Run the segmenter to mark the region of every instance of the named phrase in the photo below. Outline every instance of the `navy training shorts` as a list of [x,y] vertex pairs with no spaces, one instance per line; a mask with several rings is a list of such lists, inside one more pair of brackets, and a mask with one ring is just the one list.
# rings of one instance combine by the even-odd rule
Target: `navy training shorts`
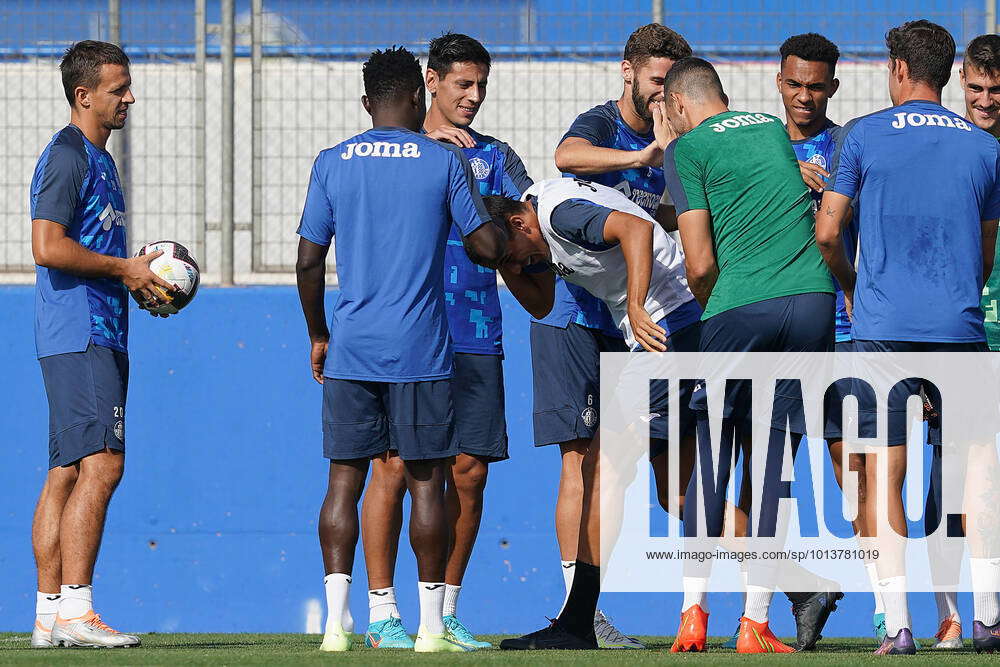
[[[700,352],[830,352],[834,350],[834,317],[835,297],[833,293],[813,292],[768,299],[727,310],[702,321]],[[746,382],[734,381],[727,386],[724,417],[740,420],[748,419],[750,411],[750,399]],[[776,389],[775,402],[784,401],[775,411],[775,428],[785,429],[784,415],[793,415],[802,411],[793,404],[802,400],[793,392],[783,396],[780,383]],[[691,403],[693,410],[704,411],[708,409],[706,392],[702,389],[694,392]],[[792,433],[805,433],[805,423],[788,423]]]
[[564,328],[532,322],[530,326],[530,336],[533,382],[533,412],[534,444],[540,446],[592,438],[597,433],[600,412],[599,369],[600,352],[627,352],[624,339],[611,337],[598,330],[572,324]]
[[39,359],[49,406],[49,469],[73,464],[85,457],[108,448],[125,452],[124,418],[129,370],[129,361],[127,353],[90,343],[85,351],[47,356]]
[[324,377],[322,414],[324,457],[333,460],[345,460],[369,458],[394,449],[403,460],[425,460],[452,457],[460,451],[455,431],[450,379],[396,383],[339,379]]
[[[829,442],[834,442],[842,440],[844,427],[843,420],[843,403],[846,396],[851,393],[852,381],[848,377],[835,381],[824,398],[824,438]],[[855,348],[852,340],[840,341],[835,343],[834,352],[839,353],[853,352]]]
[[[854,340],[855,352],[989,352],[987,342],[925,342],[862,340]],[[905,445],[907,438],[907,423],[904,398],[903,409],[888,410],[887,445]],[[877,419],[877,408],[869,402],[860,400],[859,392],[859,434],[874,437]],[[937,446],[942,445],[940,415],[928,419],[927,444]],[[924,384],[915,377],[900,382],[901,389],[906,396],[915,395],[923,396]],[[929,396],[933,403],[935,397]]]
[[508,459],[508,441],[505,419],[503,356],[455,352],[454,357],[452,383],[452,397],[454,405],[455,423],[460,452],[497,461]]

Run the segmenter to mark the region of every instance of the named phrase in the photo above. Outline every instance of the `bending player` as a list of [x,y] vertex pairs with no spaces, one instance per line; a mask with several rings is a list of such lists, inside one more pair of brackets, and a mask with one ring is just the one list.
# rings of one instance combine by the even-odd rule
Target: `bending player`
[[149,263],[162,252],[127,259],[125,200],[115,163],[105,147],[112,131],[124,128],[130,105],[134,103],[128,57],[116,44],[83,40],[67,50],[60,64],[63,88],[71,110],[70,124],[54,135],[37,162],[31,186],[32,250],[36,268],[35,344],[50,409],[49,470],[34,514],[32,540],[38,575],[35,624],[31,637],[32,648],[59,646],[122,647],[140,645],[140,638],[111,629],[92,608],[93,575],[109,502],[123,475],[125,446],[124,417],[128,379],[128,289],[139,293],[148,304],[160,304],[159,292],[174,288],[149,270]]
[[[454,353],[452,396],[459,450],[448,469],[445,497],[449,534],[449,547],[445,575],[444,623],[458,642],[474,648],[490,648],[489,642],[479,642],[457,617],[458,598],[482,518],[484,492],[490,463],[508,458],[504,405],[502,321],[495,271],[474,265],[466,255],[460,231],[452,226],[445,250],[444,277],[446,309]],[[517,198],[532,184],[520,159],[508,144],[475,131],[470,126],[485,101],[491,58],[480,42],[463,34],[448,33],[431,41],[425,80],[432,102],[422,126],[429,137],[452,143],[462,148],[471,165],[479,193]],[[400,500],[406,489],[402,460],[394,450],[372,459],[372,476],[367,487],[362,509],[362,530],[369,584],[370,623],[366,635],[366,645],[381,648],[411,648],[414,642],[404,629],[396,603],[393,576],[402,520]]]
[[[446,325],[442,277],[446,241],[451,224],[458,225],[469,248],[483,257],[498,259],[504,254],[504,235],[489,220],[475,187],[469,163],[459,149],[434,141],[419,133],[425,114],[425,93],[419,62],[403,48],[374,52],[363,66],[364,107],[372,117],[373,128],[320,153],[314,165],[299,230],[300,239],[296,269],[301,302],[310,335],[312,375],[323,387],[324,454],[330,461],[328,490],[320,515],[319,530],[324,562],[328,615],[322,650],[339,651],[351,649],[351,621],[347,603],[358,530],[357,507],[371,460],[395,449],[403,462],[406,487],[412,500],[409,536],[417,559],[421,620],[414,649],[419,652],[470,651],[442,623],[448,538],[444,491],[450,460],[457,452],[451,394],[452,352]],[[325,259],[335,234],[340,294],[328,329],[324,313]],[[385,272],[385,257],[393,258],[393,272]],[[394,184],[394,196],[385,196],[385,183]],[[387,500],[399,506],[403,497]],[[393,505],[386,514],[399,513]]]
[[[573,581],[583,506],[584,481],[583,466],[591,441],[600,426],[599,356],[602,351],[625,351],[620,332],[602,302],[580,287],[556,278],[556,300],[546,316],[532,320],[530,333],[532,358],[535,446],[559,443],[561,466],[555,524],[567,599]],[[656,217],[664,187],[662,172],[662,149],[654,142],[650,104],[662,95],[662,79],[675,60],[691,55],[691,49],[683,37],[663,25],[649,24],[635,30],[625,44],[621,66],[623,85],[621,96],[578,115],[555,151],[555,164],[565,175],[582,178],[617,189],[651,215]],[[619,632],[598,609],[593,622],[599,646],[603,648],[644,648],[640,642]],[[652,460],[654,474],[662,477],[666,459],[660,455]]]
[[[927,21],[912,21],[888,31],[890,108],[852,121],[846,126],[817,219],[817,242],[831,271],[843,287],[853,320],[852,332],[857,352],[935,352],[987,350],[980,301],[983,283],[992,270],[1000,205],[1000,187],[997,170],[1000,153],[996,139],[972,129],[966,121],[941,106],[941,91],[948,82],[955,53],[955,42],[945,29]],[[888,535],[879,544],[878,576],[885,606],[887,634],[876,654],[915,654],[906,595],[905,556],[897,540]],[[906,474],[906,410],[889,410],[886,456],[888,465],[888,508],[876,506],[878,477],[873,454],[867,461],[868,531],[874,536],[880,516],[887,516],[889,527],[901,536],[908,535],[901,491]],[[972,581],[974,589],[991,593],[974,596],[977,620],[996,614],[996,563],[986,558],[973,558]],[[857,198],[860,266],[857,272],[847,258],[841,234],[852,200]],[[873,428],[875,418],[874,405],[860,405],[860,427]],[[941,445],[940,429],[929,429],[929,444]],[[918,395],[922,383],[910,379],[906,392]],[[997,640],[984,624],[983,645]]]
[[[730,111],[717,73],[708,61],[692,57],[676,63],[665,79],[664,111],[672,128],[683,134],[665,150],[666,183],[675,206],[690,289],[704,308],[700,352],[796,352],[832,350],[834,302],[832,283],[814,246],[812,208],[794,154],[779,120],[771,116]],[[773,592],[772,581],[756,582],[752,568],[737,645],[738,652],[789,652],[793,650],[776,639],[768,627],[768,610]],[[817,593],[788,594],[795,605],[799,647],[805,649],[814,644],[839,594],[824,589],[825,585],[811,576],[821,590]],[[686,577],[681,629],[674,645],[682,649],[704,647],[707,622],[706,600],[707,578]],[[727,399],[722,447],[732,452],[734,431],[743,444],[745,465],[749,440],[738,436],[749,427],[748,401],[737,393]],[[691,404],[698,413],[699,458],[712,460],[704,390],[696,392]],[[710,535],[721,536],[724,505],[706,496],[705,514]],[[781,443],[768,443],[768,460],[784,453],[785,423],[771,429],[772,439]],[[764,503],[777,503],[778,489],[764,488]],[[685,525],[698,526],[689,501],[685,509]],[[729,466],[720,470],[723,488],[728,482]],[[804,433],[804,424],[790,424],[793,433]],[[795,399],[788,399],[788,413],[793,414]]]
[[[541,311],[555,299],[554,271],[603,300],[633,349],[696,351],[701,310],[686,286],[681,249],[643,209],[629,200],[620,191],[579,179],[554,179],[532,185],[520,201],[499,197],[485,198],[492,220],[505,222],[509,237],[508,252],[502,270],[524,279],[511,290],[530,311]],[[579,649],[598,648],[592,622],[600,590],[601,527],[599,501],[602,481],[598,438],[594,438],[587,455],[584,497],[576,573],[567,602],[555,621],[546,629],[500,643],[503,649]],[[654,387],[648,412],[666,416],[666,387],[664,382],[659,389]],[[649,424],[652,437],[664,440],[659,444],[666,451],[666,418],[660,418]],[[622,470],[634,470],[634,461],[621,463]],[[689,432],[691,424],[681,426],[682,435]],[[685,470],[679,474],[686,488]]]

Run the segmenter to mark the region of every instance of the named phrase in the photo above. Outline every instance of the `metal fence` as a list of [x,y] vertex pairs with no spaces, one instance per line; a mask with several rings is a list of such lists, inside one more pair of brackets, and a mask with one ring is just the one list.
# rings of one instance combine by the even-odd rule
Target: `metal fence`
[[[778,45],[788,35],[810,31],[825,33],[845,54],[837,73],[843,84],[830,105],[831,117],[841,122],[887,105],[883,39],[886,28],[920,16],[946,25],[961,45],[995,25],[995,0],[847,0],[804,5],[788,0],[694,0],[680,9],[656,0],[626,0],[615,4],[591,0],[223,0],[9,0],[0,7],[0,131],[7,169],[0,181],[0,283],[32,280],[27,192],[36,159],[50,136],[69,120],[58,76],[58,58],[71,42],[89,37],[121,42],[133,61],[132,73],[137,100],[126,132],[114,132],[111,147],[127,185],[130,239],[134,245],[166,237],[190,246],[203,265],[206,283],[272,283],[293,281],[297,223],[312,160],[318,152],[369,126],[361,104],[361,63],[372,49],[402,43],[424,58],[429,39],[450,29],[481,38],[494,56],[488,96],[475,126],[512,144],[535,179],[557,176],[551,154],[576,114],[621,94],[619,62],[625,39],[638,26],[657,19],[684,34],[698,53],[715,62],[735,108],[782,113],[774,83]],[[945,104],[959,111],[963,106],[956,77],[945,92]]]

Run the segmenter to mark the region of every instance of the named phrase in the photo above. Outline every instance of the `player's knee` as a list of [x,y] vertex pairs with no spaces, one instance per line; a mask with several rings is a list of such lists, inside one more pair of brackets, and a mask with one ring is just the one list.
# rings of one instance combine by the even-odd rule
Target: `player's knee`
[[379,460],[373,468],[372,476],[369,485],[369,489],[377,493],[402,496],[406,490],[405,464],[399,456],[394,456]]
[[78,480],[89,485],[99,487],[109,492],[113,492],[123,477],[125,464],[124,453],[111,450],[106,450],[91,456],[82,462],[78,476]]
[[462,494],[481,494],[485,488],[488,475],[488,464],[472,457],[464,457],[452,468],[452,475],[456,489]]

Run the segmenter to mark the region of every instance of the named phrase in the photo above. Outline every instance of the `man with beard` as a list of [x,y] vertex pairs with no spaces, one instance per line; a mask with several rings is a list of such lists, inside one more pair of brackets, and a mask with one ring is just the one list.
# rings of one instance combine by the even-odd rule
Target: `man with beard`
[[[536,447],[559,443],[562,464],[556,510],[556,531],[567,598],[574,580],[584,493],[584,460],[599,426],[599,354],[603,351],[625,351],[622,335],[604,304],[581,288],[557,279],[554,305],[545,317],[531,321],[531,340],[534,400],[534,436]],[[576,118],[554,153],[556,165],[564,174],[616,188],[656,219],[668,219],[669,207],[659,206],[664,187],[661,150],[654,140],[650,102],[662,96],[663,79],[674,61],[691,55],[691,49],[683,37],[663,25],[651,24],[638,28],[627,40],[621,65],[623,89],[619,98],[594,107]],[[593,622],[597,645],[606,648],[643,648],[642,644],[615,629],[598,609]],[[666,468],[653,462],[657,476]],[[661,465],[665,463],[665,453],[658,453]]]

